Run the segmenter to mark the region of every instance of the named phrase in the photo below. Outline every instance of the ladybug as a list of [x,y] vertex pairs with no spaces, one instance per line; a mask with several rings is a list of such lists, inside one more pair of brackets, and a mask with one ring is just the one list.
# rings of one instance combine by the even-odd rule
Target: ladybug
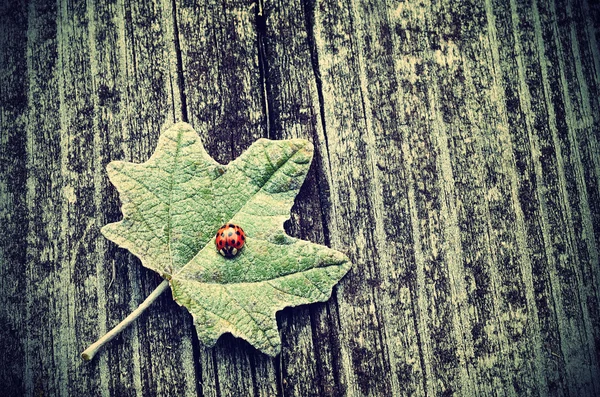
[[245,241],[245,234],[243,230],[240,226],[230,223],[222,226],[217,232],[215,238],[215,244],[218,252],[226,258],[231,258],[238,254],[244,245]]

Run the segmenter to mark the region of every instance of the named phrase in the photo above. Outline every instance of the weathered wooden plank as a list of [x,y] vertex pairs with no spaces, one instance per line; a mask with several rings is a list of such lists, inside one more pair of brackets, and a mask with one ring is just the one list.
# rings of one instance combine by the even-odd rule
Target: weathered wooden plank
[[[264,94],[264,83],[261,73],[258,42],[259,38],[256,20],[257,9],[254,1],[243,0],[226,2],[210,1],[185,1],[176,5],[175,15],[179,39],[181,63],[181,74],[189,121],[200,135],[208,153],[221,163],[228,163],[239,155],[257,138],[268,136]],[[268,395],[277,395],[277,361],[262,354],[240,339],[225,334],[214,348],[198,347],[198,369],[201,380],[200,393],[205,396]]]
[[[88,16],[91,27],[89,37],[91,70],[94,92],[90,99],[94,106],[94,135],[97,146],[101,152],[102,166],[95,168],[96,198],[100,203],[110,203],[106,219],[99,218],[98,228],[121,217],[113,187],[108,185],[104,169],[105,164],[112,160],[145,161],[153,151],[160,129],[181,117],[182,111],[176,83],[176,69],[174,37],[174,24],[170,2],[152,6],[118,1],[88,8]],[[119,381],[110,381],[109,394],[136,394],[141,391],[155,395],[169,394],[192,395],[196,393],[195,372],[192,350],[192,332],[189,319],[166,293],[157,303],[154,314],[142,319],[113,349],[107,349],[104,364],[102,356],[98,358],[101,373],[110,373],[109,368],[119,368]],[[98,288],[106,303],[98,306],[106,306],[105,319],[100,319],[101,329],[87,344],[120,321],[144,299],[160,280],[155,274],[142,268],[138,260],[108,242],[98,234],[99,252],[106,254],[95,266],[100,281]],[[174,366],[162,367],[162,362],[171,362]],[[167,332],[165,328],[172,328],[174,332]],[[165,388],[165,384],[177,385]]]
[[0,134],[0,220],[3,230],[0,236],[0,350],[3,356],[0,366],[0,383],[6,389],[17,395],[23,395],[26,387],[23,374],[26,363],[25,356],[25,330],[23,326],[25,317],[26,305],[24,294],[27,278],[25,269],[27,228],[23,225],[27,215],[25,191],[27,176],[25,162],[26,141],[23,133],[27,120],[27,61],[26,57],[27,33],[23,27],[27,20],[27,7],[25,2],[17,2],[3,3],[0,7],[0,22],[3,32],[0,38]]
[[[95,285],[88,286],[89,292],[97,294],[97,315],[88,320],[94,330],[85,339],[86,344],[92,342],[120,320],[140,296],[131,293],[132,287],[128,282],[131,277],[123,264],[129,262],[135,266],[135,261],[119,252],[116,248],[111,246],[98,232],[101,226],[113,218],[118,212],[116,192],[108,186],[104,170],[107,162],[124,154],[122,136],[127,136],[126,121],[123,116],[127,111],[127,78],[128,72],[125,54],[125,32],[119,24],[119,18],[123,16],[125,11],[122,3],[109,2],[103,7],[87,7],[89,55],[89,78],[92,82],[92,91],[89,96],[94,115],[91,128],[93,135],[96,165],[92,172],[94,180],[94,205],[103,215],[99,217],[94,229],[96,249],[94,260],[90,262],[95,265]],[[127,343],[135,340],[138,330],[132,326],[130,335],[125,335],[121,343],[112,349],[108,349],[93,362],[88,364],[99,371],[102,395],[120,394],[125,395],[135,394],[135,390],[141,387],[139,358],[135,360],[134,347]],[[124,360],[129,360],[130,364],[126,366]],[[112,370],[116,375],[111,376]]]
[[[591,87],[597,94],[590,98],[588,94],[587,79],[584,75],[583,66],[586,62],[590,67],[593,60],[590,53],[581,52],[581,48],[585,49],[586,35],[580,24],[586,20],[584,15],[575,16],[572,2],[556,1],[551,3],[550,14],[555,22],[554,33],[554,43],[557,49],[558,62],[562,99],[564,106],[564,120],[558,135],[558,144],[565,161],[565,195],[570,208],[567,212],[574,254],[579,258],[573,267],[578,287],[578,297],[583,325],[584,343],[578,347],[584,355],[584,366],[590,366],[590,374],[581,374],[584,383],[582,394],[593,388],[596,394],[600,393],[600,380],[594,375],[600,372],[598,353],[600,349],[597,345],[600,340],[600,312],[597,304],[600,297],[600,265],[598,255],[598,245],[600,234],[600,224],[594,224],[592,214],[600,199],[600,192],[598,188],[598,175],[597,158],[600,152],[597,148],[598,124],[594,128],[591,108],[598,107],[599,91]],[[581,38],[583,45],[578,44]]]
[[[428,4],[408,5],[402,10],[402,3],[387,10],[382,4],[358,3],[343,20],[353,21],[353,28],[344,33],[351,38],[349,44],[340,45],[338,20],[331,23],[331,15],[341,15],[340,11],[328,9],[322,13],[329,19],[323,22],[325,40],[320,45],[325,57],[333,57],[335,62],[320,67],[323,83],[326,120],[331,120],[334,134],[341,135],[340,143],[352,129],[361,129],[360,134],[346,139],[351,142],[364,142],[362,147],[351,147],[343,169],[360,170],[354,178],[371,180],[374,185],[366,190],[373,207],[372,220],[363,227],[374,232],[375,248],[364,260],[372,267],[373,304],[379,312],[375,327],[381,334],[386,350],[382,366],[395,376],[369,380],[373,384],[362,381],[360,393],[377,395],[386,392],[385,382],[390,382],[388,393],[400,393],[403,387],[436,393],[458,391],[468,393],[474,389],[465,373],[472,348],[464,323],[468,321],[463,281],[462,254],[458,238],[458,206],[455,200],[456,189],[448,143],[450,133],[442,117],[455,110],[439,102],[439,85],[448,83],[449,78],[443,68],[455,55],[456,45],[446,37],[446,25],[421,20],[423,8],[433,14],[432,19],[446,15],[455,23],[460,15]],[[409,14],[405,23],[440,26],[439,31],[418,28],[405,34],[413,36],[409,47],[413,52],[394,57],[394,37],[399,31],[389,23],[390,16],[405,11]],[[402,356],[405,350],[417,351],[422,360],[412,360],[412,367],[402,366]],[[397,296],[410,299],[404,312],[396,313]],[[396,68],[402,68],[404,62],[409,73],[414,66],[417,75],[396,76]],[[340,121],[348,118],[363,119],[364,125],[353,125],[349,128]],[[353,95],[360,98],[355,105],[346,107],[347,98]],[[427,374],[429,379],[418,382],[419,372]],[[408,230],[395,227],[412,223],[412,230]],[[406,386],[406,377],[414,377],[413,384]],[[420,76],[419,67],[432,74]],[[431,46],[442,51],[431,54]],[[348,217],[354,220],[361,219],[362,215]],[[412,242],[412,250],[402,248]],[[354,370],[361,364],[354,360]],[[399,281],[406,283],[396,290]],[[436,296],[430,303],[427,295]],[[353,181],[347,185],[355,186],[359,183]],[[406,317],[401,321],[397,321],[403,313]],[[360,160],[360,152],[367,156]]]
[[[544,55],[538,55],[541,30],[538,18],[529,5],[518,5],[512,2],[505,27],[512,31],[515,41],[513,49],[501,48],[500,57],[505,74],[505,93],[509,110],[514,109],[508,115],[511,129],[520,187],[519,195],[526,222],[526,234],[529,239],[528,247],[531,253],[533,278],[542,339],[548,391],[554,393],[567,391],[567,381],[571,387],[583,378],[565,380],[565,371],[575,371],[584,378],[583,372],[592,371],[595,364],[589,363],[586,370],[576,369],[573,361],[568,360],[562,364],[557,363],[557,359],[562,360],[559,341],[563,340],[568,341],[570,337],[564,323],[561,293],[550,290],[554,284],[554,288],[572,289],[568,278],[557,279],[554,258],[550,250],[561,247],[559,241],[567,228],[560,226],[551,227],[546,219],[549,206],[546,201],[547,192],[557,188],[558,184],[547,179],[553,172],[544,172],[542,159],[546,161],[552,156],[554,142],[544,144],[544,125],[548,118],[545,114],[545,108],[554,106],[548,103],[536,105],[545,95],[538,90],[544,89],[544,68],[549,69]],[[548,147],[544,153],[539,148],[540,144]],[[555,26],[556,20],[550,20],[550,27]],[[557,307],[556,312],[552,310],[552,305]],[[553,59],[552,64],[559,63]]]
[[[413,231],[417,259],[415,295],[419,301],[419,306],[438,307],[419,315],[417,325],[428,334],[423,338],[424,351],[429,352],[426,387],[438,393],[485,393],[480,388],[501,386],[486,367],[493,369],[496,364],[497,344],[484,344],[481,340],[486,336],[484,325],[495,316],[488,308],[495,292],[488,281],[496,275],[486,265],[490,260],[490,245],[479,236],[487,227],[486,209],[481,194],[485,187],[481,158],[486,131],[473,126],[469,100],[472,89],[470,58],[477,56],[480,49],[470,47],[471,36],[484,34],[480,6],[471,4],[454,8],[444,3],[437,5],[428,3],[408,8],[397,2],[388,9],[391,21],[385,30],[390,32],[390,50],[397,61],[392,67],[400,81],[396,106],[400,109],[397,116],[407,127],[397,132],[409,163],[407,173],[414,182],[409,184],[409,207],[413,213]],[[470,380],[466,372],[487,380],[481,386]],[[476,360],[489,360],[484,367],[475,365]],[[464,9],[469,9],[474,18],[465,18]],[[429,300],[423,293],[428,290],[436,298]],[[422,32],[418,27],[422,25],[429,27]],[[480,299],[471,299],[475,291]],[[472,217],[468,224],[465,217]]]
[[[499,335],[506,344],[502,350],[506,352],[501,360],[511,362],[509,372],[512,392],[518,394],[527,393],[544,395],[548,393],[546,356],[540,331],[534,288],[534,280],[524,213],[528,205],[520,196],[523,182],[519,178],[521,164],[514,154],[519,141],[515,140],[512,130],[521,127],[513,126],[516,108],[510,108],[511,102],[504,89],[503,78],[510,72],[506,65],[501,62],[501,53],[508,51],[513,54],[519,47],[519,43],[514,41],[514,32],[511,28],[515,17],[509,5],[504,4],[494,9],[495,4],[487,1],[486,8],[490,54],[489,71],[493,78],[490,99],[496,110],[486,114],[498,113],[496,128],[500,134],[497,151],[501,156],[494,165],[499,166],[488,170],[494,184],[489,196],[490,208],[500,219],[504,218],[506,222],[500,227],[493,223],[491,233],[497,242],[495,260],[501,276],[501,289],[505,306],[501,307],[502,329],[506,335]],[[513,357],[518,357],[523,361],[517,362]],[[503,311],[510,313],[507,317]],[[503,216],[505,212],[510,216]],[[498,373],[500,376],[505,370]]]
[[57,229],[53,227],[61,219],[55,212],[61,205],[60,187],[56,189],[52,186],[61,186],[60,159],[60,122],[58,101],[59,93],[56,72],[58,65],[57,20],[57,4],[30,3],[28,11],[28,101],[29,109],[27,129],[27,203],[28,217],[27,256],[26,315],[25,324],[40,324],[41,326],[28,327],[25,342],[25,361],[24,381],[27,395],[42,394],[66,395],[69,385],[67,348],[59,338],[61,330],[58,310],[65,300],[60,291],[58,268],[60,251]]
[[[511,177],[514,167],[510,155],[511,145],[505,121],[500,118],[502,106],[496,98],[497,90],[491,68],[494,64],[489,46],[498,43],[481,40],[488,35],[490,11],[481,4],[465,4],[451,13],[451,4],[443,4],[438,17],[451,15],[439,25],[439,38],[431,40],[436,49],[431,63],[427,63],[428,77],[423,83],[429,93],[429,105],[437,114],[447,148],[441,150],[442,171],[454,183],[446,184],[447,198],[458,228],[459,260],[448,265],[449,283],[464,279],[456,288],[457,294],[466,294],[465,310],[460,314],[460,322],[454,323],[465,340],[462,349],[455,353],[466,369],[455,382],[465,393],[492,394],[498,389],[509,395],[538,392],[539,344],[534,337],[525,337],[528,308],[526,303],[534,303],[530,294],[528,302],[525,292],[528,281],[527,258],[519,254],[523,246],[523,239],[512,226],[519,218],[520,209],[518,203],[514,202],[515,182]],[[469,381],[472,376],[486,381],[475,382]],[[518,356],[524,361],[512,360]]]
[[[378,22],[358,28],[359,45],[363,34],[364,70],[363,96],[368,105],[373,133],[373,143],[378,146],[374,154],[383,183],[382,195],[391,204],[398,191],[407,191],[398,204],[384,206],[381,223],[400,215],[414,223],[410,234],[403,238],[408,243],[413,243],[415,265],[408,265],[403,279],[414,280],[415,284],[404,284],[404,288],[412,288],[414,327],[406,331],[413,334],[412,339],[424,358],[420,363],[428,376],[422,386],[431,393],[472,393],[475,387],[464,373],[475,370],[468,363],[473,353],[471,336],[468,332],[471,320],[466,308],[465,278],[468,273],[464,264],[466,254],[460,243],[458,230],[461,204],[458,200],[461,182],[453,163],[452,142],[461,123],[462,87],[452,84],[460,94],[448,102],[444,89],[460,73],[461,35],[451,30],[463,23],[466,29],[477,30],[478,19],[464,20],[460,7],[448,9],[445,4],[390,4]],[[385,240],[393,244],[407,230],[386,228]],[[359,15],[384,8],[376,4],[359,3]],[[391,329],[398,329],[393,314],[394,305],[389,301],[390,314],[385,320]],[[398,282],[390,277],[388,284],[393,285]],[[392,354],[397,357],[403,352],[399,349]],[[394,261],[391,255],[381,261]],[[391,300],[382,294],[381,301]],[[422,24],[428,28],[422,30],[417,27]],[[407,257],[413,262],[409,250]],[[395,366],[403,361],[396,359]],[[394,274],[384,270],[382,274]],[[393,351],[393,343],[388,348]]]
[[[169,11],[162,14],[154,9],[130,8],[124,4],[107,4],[104,10],[61,1],[55,6],[30,5],[30,117],[28,141],[30,174],[28,196],[31,219],[28,254],[32,276],[28,287],[29,307],[28,320],[39,325],[29,331],[26,376],[29,392],[57,395],[76,394],[139,394],[143,391],[156,395],[173,393],[173,386],[164,389],[165,382],[175,384],[179,394],[196,394],[195,372],[191,355],[189,319],[166,296],[157,306],[167,304],[178,316],[159,310],[158,320],[140,321],[121,345],[117,341],[104,357],[92,364],[83,363],[77,354],[104,330],[120,321],[158,281],[156,276],[140,269],[139,261],[109,249],[111,259],[104,261],[107,247],[99,233],[99,227],[105,223],[105,198],[113,198],[113,216],[118,216],[115,191],[108,191],[103,165],[115,158],[122,159],[124,152],[137,160],[146,158],[175,101],[168,101],[170,56],[166,48],[172,43],[158,26],[173,25]],[[128,37],[126,31],[111,23],[113,18],[121,18],[123,28],[127,20],[139,28]],[[141,273],[147,282],[146,291],[137,291]],[[164,326],[176,330],[164,341]],[[124,150],[119,150],[123,126],[125,130]],[[119,273],[112,272],[110,263],[114,257]],[[111,377],[111,372],[120,367],[120,377]],[[165,367],[160,363],[169,361],[178,365]],[[124,65],[120,77],[115,70]],[[131,269],[121,266],[132,262]],[[155,361],[148,361],[150,351]],[[119,106],[122,97],[126,106]],[[180,322],[188,321],[188,328]]]
[[395,364],[395,356],[388,351],[398,344],[395,339],[395,321],[385,322],[392,313],[386,299],[386,279],[396,275],[396,265],[401,265],[402,253],[392,260],[394,253],[393,241],[388,242],[387,233],[392,233],[385,221],[385,205],[383,201],[383,181],[377,165],[376,153],[378,149],[371,114],[371,104],[366,96],[366,75],[364,54],[365,44],[363,32],[358,33],[361,23],[357,6],[352,2],[348,5],[335,2],[316,2],[314,9],[313,23],[314,40],[318,62],[318,75],[321,79],[322,109],[326,148],[322,148],[328,159],[331,176],[332,206],[330,242],[332,246],[345,247],[355,265],[338,290],[338,312],[340,332],[340,383],[344,384],[347,395],[389,395],[400,390]]
[[[497,47],[510,42],[496,32],[493,24],[494,12],[503,12],[506,5],[495,11],[488,2],[486,9],[487,24],[491,34],[489,43],[478,41],[475,35],[462,43],[465,89],[461,94],[465,101],[466,122],[457,124],[461,131],[471,131],[474,139],[454,140],[453,159],[460,184],[456,195],[461,203],[461,239],[466,262],[465,267],[469,284],[469,302],[477,311],[471,325],[474,341],[474,355],[477,365],[474,370],[481,378],[490,379],[490,383],[475,385],[483,394],[491,394],[496,387],[508,394],[537,393],[546,394],[546,382],[543,375],[544,367],[535,306],[530,260],[527,255],[521,204],[517,200],[518,182],[515,178],[515,164],[511,156],[512,144],[507,121],[499,116],[506,114],[499,84],[502,69],[494,67]],[[496,74],[494,81],[487,77]],[[489,53],[493,57],[486,59]]]
[[[270,135],[278,138],[303,137],[315,143],[315,158],[304,187],[297,198],[287,230],[292,235],[312,241],[329,244],[329,235],[332,231],[329,224],[330,210],[326,209],[331,206],[329,184],[325,170],[328,166],[324,157],[324,140],[317,83],[313,63],[317,63],[310,22],[311,12],[304,9],[311,6],[296,2],[267,2],[261,10],[264,23],[264,71],[269,115]],[[339,354],[335,336],[338,332],[335,315],[336,293],[326,304],[311,305],[307,308],[297,308],[285,310],[280,314],[283,341],[281,382],[283,395],[325,396],[330,395],[343,395],[344,389],[338,380],[339,364]],[[336,248],[345,250],[345,246]]]
[[[112,122],[112,127],[107,131],[113,136],[115,150],[104,160],[122,159],[139,162],[147,159],[154,149],[159,131],[170,123],[181,119],[183,112],[177,85],[176,54],[173,13],[170,2],[151,4],[119,2],[107,7],[103,16],[101,8],[95,16],[97,24],[101,26],[108,20],[113,19],[107,30],[99,30],[95,38],[98,51],[108,50],[115,62],[98,63],[96,71],[100,89],[98,103],[100,110],[105,106],[113,106],[115,114],[110,113],[98,118],[99,123]],[[142,318],[132,329],[132,339],[124,338],[123,345],[113,350],[108,363],[110,368],[121,367],[122,382],[114,382],[114,388],[121,394],[128,393],[154,395],[192,395],[196,394],[195,370],[192,349],[193,333],[189,317],[165,294],[155,305],[152,315]],[[117,323],[143,300],[161,280],[155,274],[142,268],[138,260],[111,246],[107,257],[112,259],[117,274],[111,274],[108,266],[104,273],[107,292],[116,310],[109,310],[110,326]],[[108,46],[103,43],[107,32],[113,35]],[[110,222],[120,218],[119,212],[113,210]],[[113,206],[118,202],[111,187]],[[111,75],[110,68],[114,77],[103,82],[104,76]],[[162,366],[167,361],[172,366]],[[123,356],[131,358],[123,361]]]
[[548,295],[542,294],[546,278],[542,238],[535,217],[536,213],[537,181],[538,169],[533,162],[530,150],[530,135],[534,127],[531,115],[531,95],[526,86],[528,75],[536,70],[525,67],[524,54],[529,53],[532,42],[529,33],[525,40],[521,40],[519,31],[530,31],[520,15],[514,2],[508,7],[503,7],[496,3],[495,17],[498,31],[506,44],[495,48],[498,53],[500,67],[498,73],[503,80],[504,92],[510,136],[513,145],[513,155],[515,159],[519,201],[524,217],[519,216],[517,225],[520,231],[524,227],[527,240],[526,252],[530,258],[533,288],[532,292],[529,285],[526,289],[529,303],[534,293],[536,305],[532,310],[537,311],[540,331],[540,338],[543,344],[542,366],[545,370],[540,379],[540,395],[548,390],[556,390],[556,380],[560,379],[561,367],[554,365],[549,352],[556,339],[552,337],[555,330],[555,324],[549,316],[547,303]]
[[566,176],[569,166],[565,161],[560,141],[560,135],[568,133],[565,117],[560,77],[561,71],[561,58],[554,34],[558,22],[552,14],[552,5],[534,3],[532,10],[532,19],[535,37],[536,62],[539,66],[539,77],[537,89],[541,91],[540,96],[532,97],[532,111],[537,119],[532,149],[540,154],[534,156],[534,162],[539,162],[540,181],[543,185],[537,188],[540,202],[541,222],[541,229],[547,262],[551,294],[556,312],[557,329],[560,340],[557,353],[564,364],[568,381],[567,386],[568,393],[575,394],[593,390],[593,373],[597,373],[597,364],[589,362],[587,337],[585,335],[589,329],[589,314],[586,307],[582,307],[580,303],[579,265],[580,259],[573,244],[579,237],[575,236],[571,215],[574,209],[568,201],[567,184],[575,182]]
[[176,7],[177,21],[182,62],[182,71],[189,121],[201,135],[208,152],[219,162],[227,163],[236,157],[256,139],[267,135],[263,93],[263,85],[259,65],[258,42],[258,32],[256,22],[256,3],[248,0],[237,0],[228,2],[208,1],[184,1]]

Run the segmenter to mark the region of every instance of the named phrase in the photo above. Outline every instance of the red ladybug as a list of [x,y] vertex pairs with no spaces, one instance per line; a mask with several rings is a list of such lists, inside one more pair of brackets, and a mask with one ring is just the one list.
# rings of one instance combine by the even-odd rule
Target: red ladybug
[[216,234],[215,239],[216,247],[220,254],[228,258],[233,257],[238,254],[244,245],[245,241],[245,233],[241,227],[230,223],[231,224],[226,224],[221,227]]

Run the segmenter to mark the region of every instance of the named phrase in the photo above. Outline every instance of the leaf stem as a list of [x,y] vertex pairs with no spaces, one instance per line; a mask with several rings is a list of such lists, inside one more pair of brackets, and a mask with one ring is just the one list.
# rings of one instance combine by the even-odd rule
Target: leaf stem
[[87,348],[81,355],[84,360],[88,361],[92,359],[101,347],[112,339],[140,316],[142,312],[146,310],[163,292],[169,288],[169,280],[164,280],[137,308],[122,321],[94,343]]

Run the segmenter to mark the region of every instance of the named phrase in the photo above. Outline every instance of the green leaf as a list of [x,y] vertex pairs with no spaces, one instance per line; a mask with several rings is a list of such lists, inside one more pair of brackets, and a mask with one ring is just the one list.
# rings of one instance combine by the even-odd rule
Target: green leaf
[[[193,317],[199,339],[211,347],[223,333],[229,332],[248,341],[258,349],[274,357],[281,349],[275,313],[285,307],[327,300],[334,286],[350,268],[351,264],[345,255],[327,247],[285,235],[283,225],[309,169],[313,150],[310,142],[300,139],[274,141],[260,138],[243,154],[226,166],[218,164],[207,154],[196,132],[187,123],[178,123],[161,134],[156,151],[146,163],[138,164],[118,161],[112,162],[107,167],[109,178],[119,191],[122,202],[123,220],[103,226],[102,232],[106,237],[140,258],[144,266],[157,272],[169,280],[174,299],[189,310]],[[214,242],[215,232],[225,223],[239,224],[247,234],[246,244],[238,255],[230,259],[218,255]]]

